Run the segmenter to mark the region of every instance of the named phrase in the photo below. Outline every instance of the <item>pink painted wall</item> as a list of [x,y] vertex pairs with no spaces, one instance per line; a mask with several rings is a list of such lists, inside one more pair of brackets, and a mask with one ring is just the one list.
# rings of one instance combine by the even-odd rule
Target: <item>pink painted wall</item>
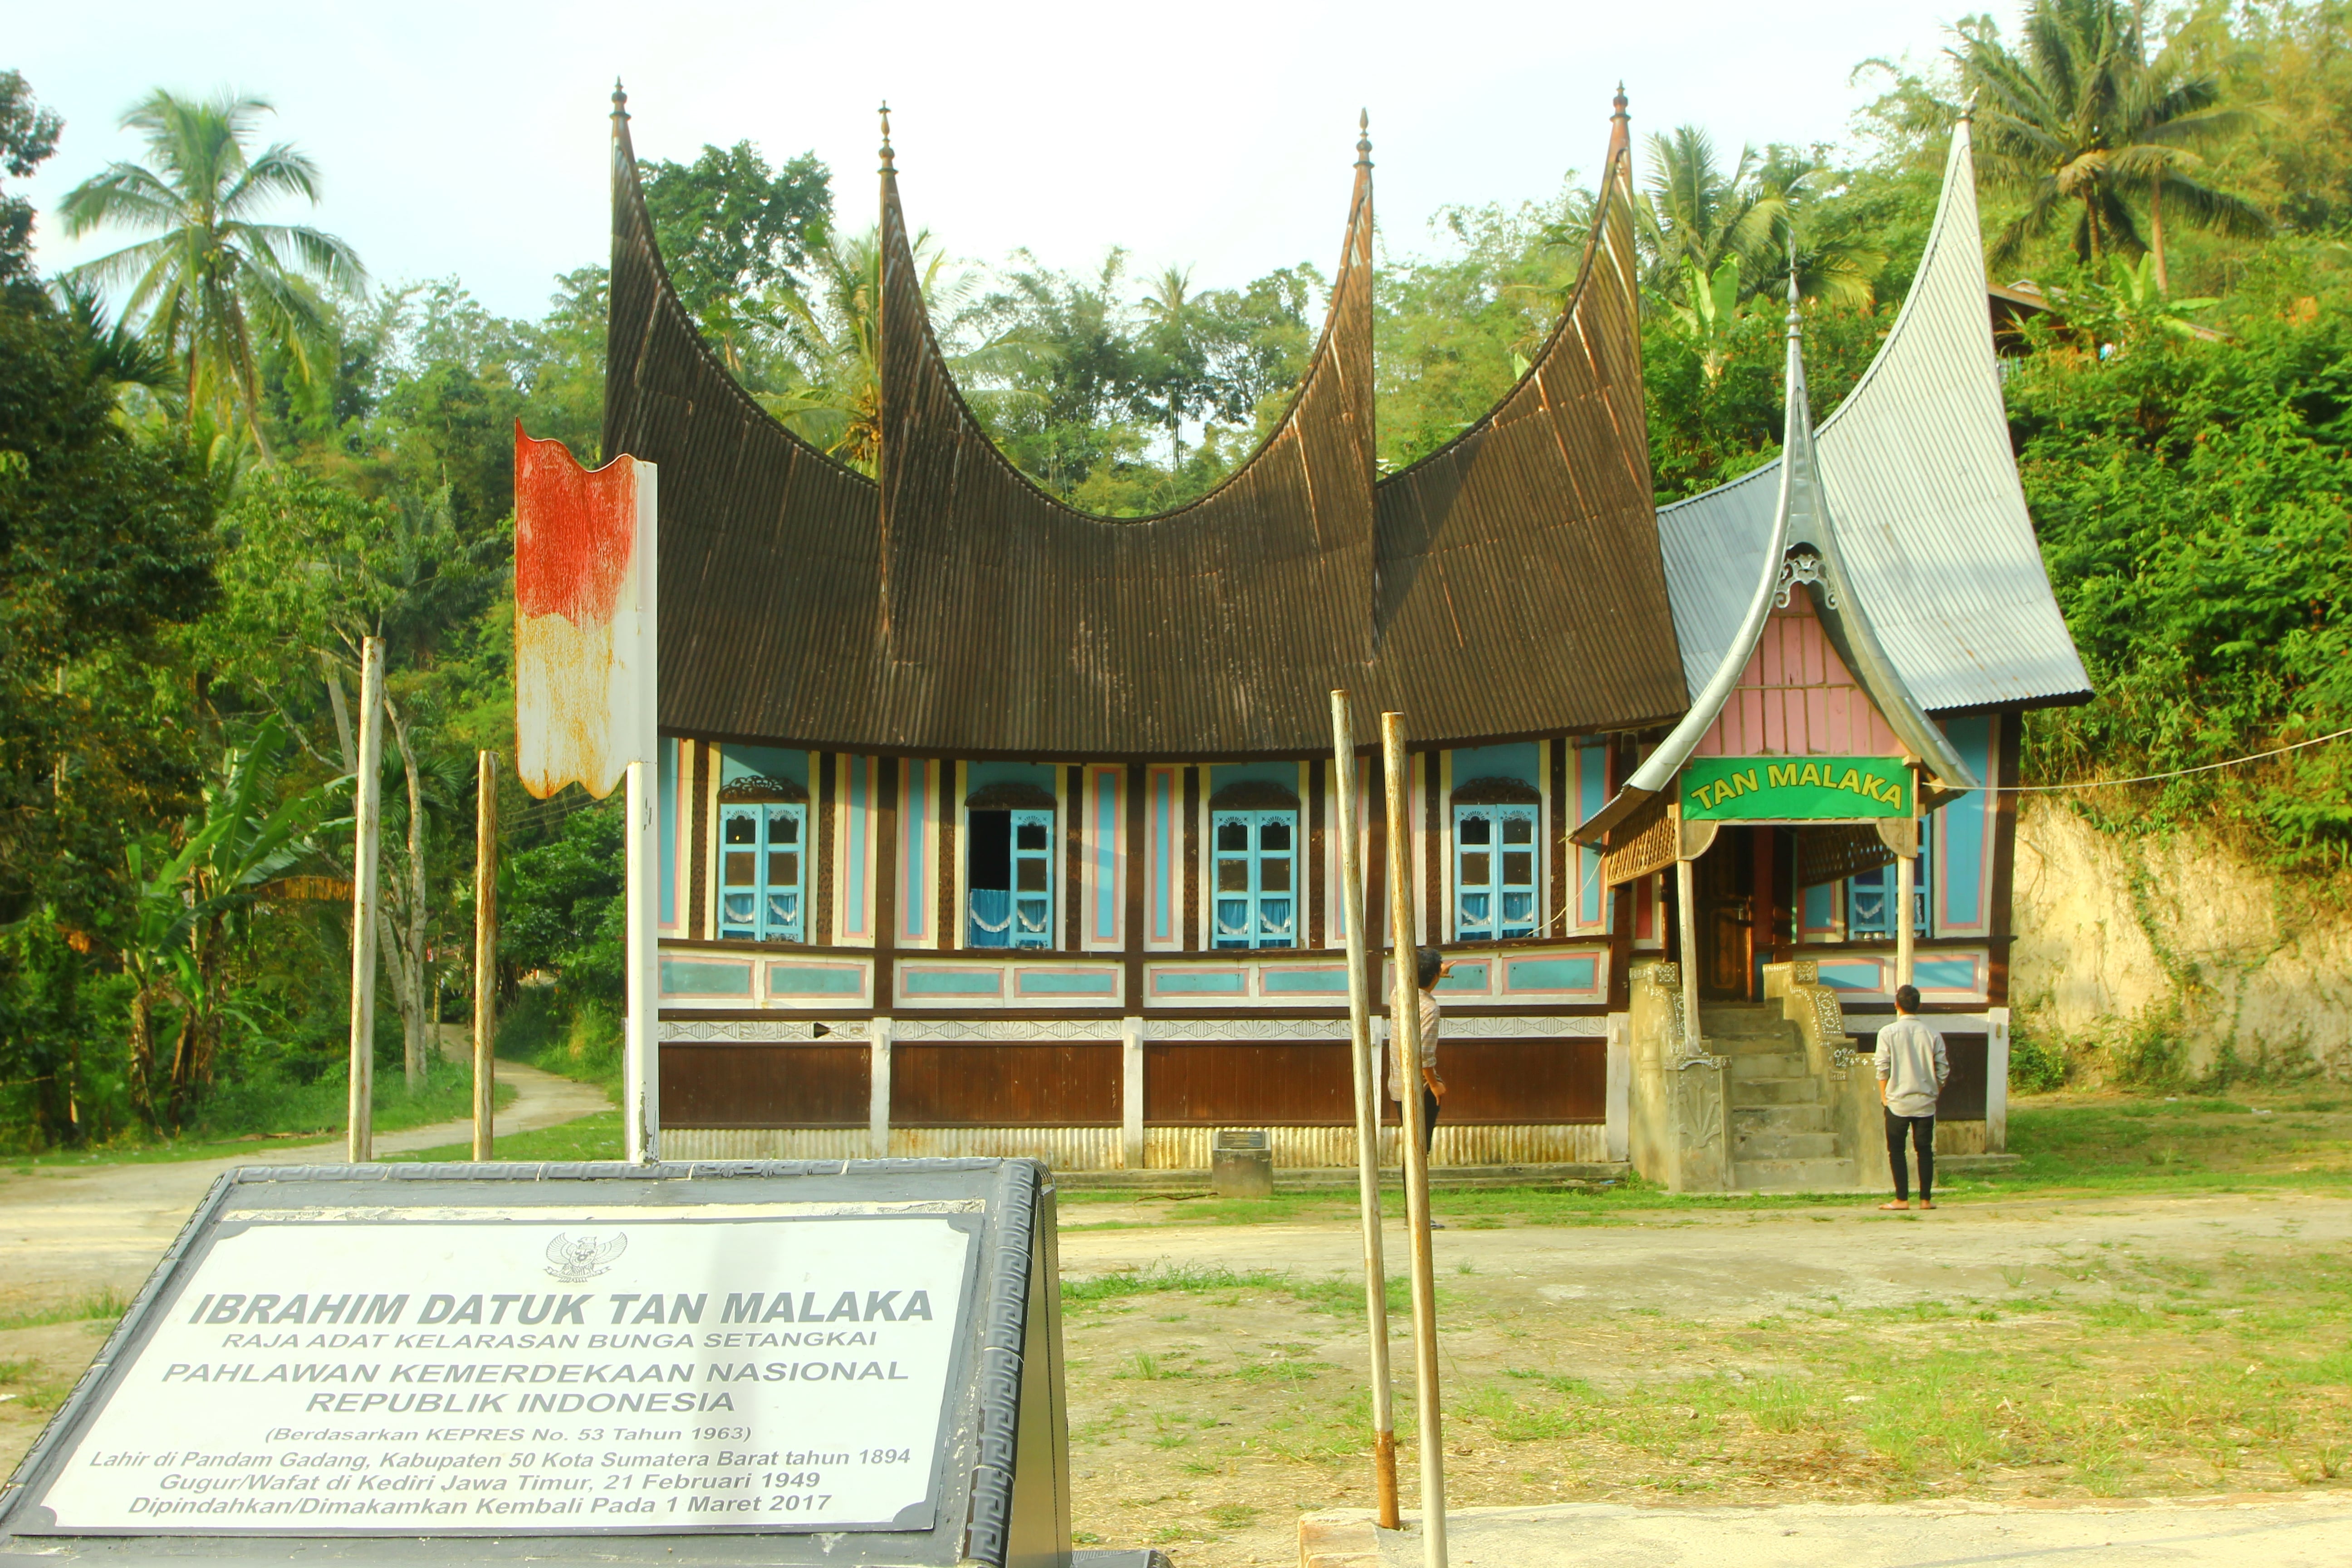
[[1757,648],[1720,715],[1695,750],[1702,756],[1801,755],[1896,755],[1903,750],[1891,730],[1830,643],[1806,594],[1792,594],[1790,606],[1771,613]]

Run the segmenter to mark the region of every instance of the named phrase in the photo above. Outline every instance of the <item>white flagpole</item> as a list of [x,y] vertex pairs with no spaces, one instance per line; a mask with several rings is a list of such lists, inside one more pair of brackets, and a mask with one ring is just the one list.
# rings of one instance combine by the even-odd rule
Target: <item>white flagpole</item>
[[652,1163],[659,1160],[658,976],[658,783],[655,760],[658,742],[656,658],[656,470],[654,464],[637,464],[637,585],[639,599],[636,655],[639,667],[634,756],[626,770],[627,858],[625,890],[627,994],[625,1040],[625,1089],[627,1159],[632,1163]]

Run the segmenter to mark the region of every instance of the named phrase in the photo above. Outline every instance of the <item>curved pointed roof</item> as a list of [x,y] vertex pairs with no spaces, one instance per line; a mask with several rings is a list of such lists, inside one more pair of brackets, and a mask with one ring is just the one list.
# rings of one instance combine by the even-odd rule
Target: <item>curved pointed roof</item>
[[604,451],[628,451],[662,467],[662,727],[701,736],[829,747],[971,755],[1181,757],[1312,754],[1328,747],[1328,689],[1354,689],[1367,725],[1381,708],[1406,708],[1423,744],[1653,725],[1681,711],[1685,699],[1651,509],[1632,262],[1630,184],[1621,103],[1595,234],[1567,310],[1525,379],[1462,438],[1412,469],[1376,485],[1372,394],[1371,163],[1361,142],[1345,241],[1326,325],[1289,408],[1255,454],[1206,497],[1156,518],[1109,520],[1077,511],[1034,485],[997,449],[958,391],[925,311],[892,158],[883,160],[879,483],[837,465],[775,424],[726,374],[676,299],[653,243],[624,114],[615,117],[614,275]]
[[[1892,668],[1921,708],[1932,714],[1992,707],[2058,704],[2087,700],[2091,687],[2051,590],[2012,455],[1990,328],[1969,124],[1956,127],[1937,214],[1910,292],[1870,367],[1817,434],[1820,476],[1843,553]],[[1659,510],[1660,538],[1689,689],[1698,694],[1726,658],[1774,525],[1783,463],[1779,458],[1730,483]]]

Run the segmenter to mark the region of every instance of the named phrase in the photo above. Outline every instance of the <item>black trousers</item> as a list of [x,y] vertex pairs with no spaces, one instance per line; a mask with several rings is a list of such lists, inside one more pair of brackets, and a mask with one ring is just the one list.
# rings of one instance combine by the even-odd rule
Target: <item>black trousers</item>
[[1442,1103],[1424,1083],[1421,1091],[1423,1113],[1423,1133],[1425,1163],[1433,1149],[1433,1137]]
[[1906,1137],[1916,1153],[1918,1171],[1919,1195],[1922,1201],[1931,1201],[1934,1166],[1933,1148],[1936,1117],[1903,1117],[1889,1110],[1885,1111],[1885,1135],[1896,1200],[1908,1202],[1909,1187],[1905,1148]]

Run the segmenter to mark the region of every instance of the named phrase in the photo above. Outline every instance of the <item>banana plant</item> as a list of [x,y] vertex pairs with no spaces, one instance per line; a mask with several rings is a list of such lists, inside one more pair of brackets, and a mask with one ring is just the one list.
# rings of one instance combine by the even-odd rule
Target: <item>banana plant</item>
[[1696,264],[1686,257],[1681,263],[1685,302],[1671,302],[1670,309],[1682,331],[1698,351],[1705,376],[1711,383],[1718,378],[1729,356],[1732,334],[1737,325],[1740,282],[1740,260],[1736,255],[1724,259],[1709,279],[1701,273]]
[[[263,721],[247,745],[228,747],[180,847],[149,873],[147,847],[133,844],[125,856],[135,893],[133,915],[121,951],[134,984],[130,1026],[133,1095],[142,1115],[157,1131],[175,1130],[210,1083],[226,1023],[237,1012],[229,994],[228,952],[247,930],[262,889],[315,852],[317,835],[350,822],[349,816],[324,821],[329,801],[351,784],[347,775],[280,797],[280,764],[288,738],[282,723],[274,717]],[[180,1023],[168,1064],[159,1064],[153,1018],[158,1004],[177,1007]]]

